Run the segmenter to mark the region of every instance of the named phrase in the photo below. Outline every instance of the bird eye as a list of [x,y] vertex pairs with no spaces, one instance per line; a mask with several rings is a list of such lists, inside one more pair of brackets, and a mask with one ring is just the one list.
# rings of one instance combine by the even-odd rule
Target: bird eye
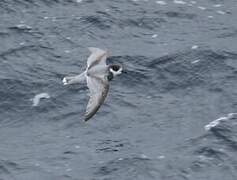
[[112,68],[114,71],[118,71],[120,68],[121,67],[117,65],[113,65]]

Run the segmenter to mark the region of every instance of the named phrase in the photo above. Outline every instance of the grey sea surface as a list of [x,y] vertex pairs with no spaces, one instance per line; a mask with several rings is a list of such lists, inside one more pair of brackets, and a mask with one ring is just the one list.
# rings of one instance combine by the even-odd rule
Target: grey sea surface
[[[237,0],[199,0],[195,1],[185,0],[168,0],[162,1],[148,0],[15,0],[0,0],[0,157],[0,180],[237,180],[237,174]],[[85,123],[83,120],[89,92],[86,86],[82,85],[63,86],[61,81],[64,76],[81,73],[85,68],[90,46],[108,49],[111,54],[108,63],[118,62],[123,65],[127,73],[115,78],[111,83],[110,91],[105,103],[91,120]]]

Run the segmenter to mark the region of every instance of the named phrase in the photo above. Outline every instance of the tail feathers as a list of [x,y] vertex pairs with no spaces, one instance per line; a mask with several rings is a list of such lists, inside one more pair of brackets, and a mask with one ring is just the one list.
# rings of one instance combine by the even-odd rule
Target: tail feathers
[[78,78],[77,80],[76,76],[67,76],[69,77],[64,77],[62,81],[63,83],[63,85],[68,85],[72,84],[79,83]]
[[64,77],[62,81],[63,83],[63,85],[68,85],[70,80],[70,77]]
[[82,74],[74,76],[70,76],[64,77],[62,81],[64,86],[65,85],[80,83],[82,82],[86,79],[85,75],[85,72],[82,73]]

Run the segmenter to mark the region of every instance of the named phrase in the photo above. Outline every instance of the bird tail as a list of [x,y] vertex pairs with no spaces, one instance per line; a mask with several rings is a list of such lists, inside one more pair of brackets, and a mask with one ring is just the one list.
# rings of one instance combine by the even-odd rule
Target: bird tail
[[79,83],[83,82],[86,78],[86,73],[84,72],[80,74],[75,76],[68,76],[64,77],[62,81],[63,83],[63,85],[67,85]]

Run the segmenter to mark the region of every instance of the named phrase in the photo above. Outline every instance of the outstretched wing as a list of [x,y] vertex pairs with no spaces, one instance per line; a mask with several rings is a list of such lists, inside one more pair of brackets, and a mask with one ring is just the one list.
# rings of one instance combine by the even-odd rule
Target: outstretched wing
[[95,76],[87,76],[87,85],[89,88],[90,93],[90,97],[86,110],[85,117],[85,121],[89,120],[98,110],[103,103],[108,93],[109,89],[109,85],[108,81],[105,80]]
[[108,56],[108,52],[104,50],[98,48],[92,47],[90,47],[88,48],[91,53],[92,54],[88,57],[87,62],[87,67],[88,69],[95,65],[101,64],[99,65],[106,65],[106,60]]

